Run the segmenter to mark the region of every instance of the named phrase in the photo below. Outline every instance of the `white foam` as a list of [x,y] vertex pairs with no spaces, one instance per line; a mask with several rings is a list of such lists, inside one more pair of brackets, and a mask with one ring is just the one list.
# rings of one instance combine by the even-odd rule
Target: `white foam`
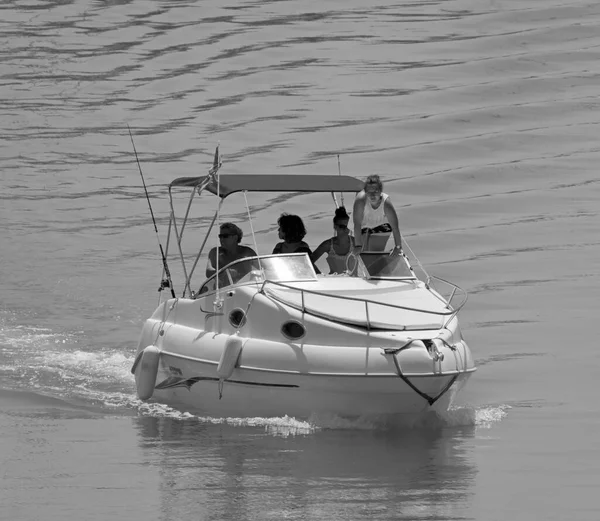
[[512,408],[507,405],[502,405],[494,406],[487,405],[483,406],[462,406],[450,407],[450,409],[442,414],[443,421],[450,427],[473,426],[483,428],[490,428],[493,424],[502,420],[507,415],[507,411]]
[[0,373],[10,377],[11,385],[15,388],[25,388],[64,398],[77,398],[102,404],[111,408],[120,407],[131,408],[135,397],[135,386],[130,371],[134,356],[113,349],[90,351],[80,348],[85,341],[84,332],[56,333],[47,328],[1,324],[0,331],[1,358]]
[[448,427],[473,426],[479,428],[490,428],[505,417],[510,406],[506,405],[466,406],[455,406],[440,414],[431,411],[416,417],[398,416],[345,418],[334,415],[313,415],[307,420],[300,420],[287,416],[265,418],[261,417],[247,418],[223,418],[199,416],[177,410],[162,404],[143,402],[136,397],[134,381],[130,371],[135,356],[114,350],[87,351],[73,348],[81,344],[81,333],[54,333],[50,329],[18,326],[6,327],[0,328],[0,340],[7,363],[0,368],[3,373],[19,377],[28,387],[47,392],[63,397],[76,397],[95,402],[111,409],[132,409],[143,415],[174,418],[183,420],[192,419],[205,423],[225,424],[233,426],[262,427],[269,433],[283,436],[306,434],[325,429],[344,430],[384,430],[400,428],[421,429],[438,429]]
[[49,329],[45,328],[18,326],[8,326],[4,325],[0,330],[0,341],[3,345],[3,352],[19,352],[24,349],[33,348],[43,348],[51,344],[64,344],[76,342],[76,334],[70,333],[66,334],[62,333],[56,333]]
[[251,417],[247,418],[198,416],[172,408],[164,404],[149,402],[142,402],[138,399],[136,403],[132,403],[142,415],[164,418],[169,418],[183,420],[188,420],[193,419],[202,423],[217,425],[228,425],[238,427],[262,427],[270,434],[287,437],[291,435],[310,434],[319,428],[307,421],[296,420],[295,418],[287,416],[279,417]]
[[73,376],[85,376],[88,380],[97,381],[110,381],[131,384],[132,380],[130,369],[134,360],[134,356],[128,356],[122,353],[106,351],[94,352],[77,350],[69,352],[61,351],[46,351],[41,354],[40,362],[50,370],[57,371],[66,378]]
[[346,418],[333,415],[313,415],[307,420],[300,420],[286,415],[281,417],[251,417],[247,418],[199,416],[177,410],[163,404],[142,402],[138,400],[132,400],[129,404],[145,415],[186,420],[193,419],[202,423],[240,427],[263,427],[266,432],[277,436],[304,435],[323,430],[366,430],[370,431],[385,430],[437,430],[452,427],[468,426],[488,428],[505,417],[510,407],[505,405],[495,406],[473,407],[469,406],[453,407],[441,415],[433,411],[417,416],[366,416],[354,418]]
[[285,437],[290,435],[309,434],[319,429],[309,421],[302,421],[286,415],[282,417],[265,417],[237,418],[231,417],[223,418],[199,417],[198,420],[204,423],[223,424],[239,426],[264,427],[267,432]]

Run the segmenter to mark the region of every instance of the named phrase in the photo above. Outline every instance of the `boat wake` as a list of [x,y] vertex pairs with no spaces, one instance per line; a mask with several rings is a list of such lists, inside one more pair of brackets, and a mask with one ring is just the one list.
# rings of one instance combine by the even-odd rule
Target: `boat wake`
[[269,434],[280,436],[305,435],[324,430],[358,430],[373,431],[402,429],[433,430],[460,427],[489,428],[502,420],[510,409],[509,405],[456,406],[440,413],[432,412],[415,417],[397,416],[366,416],[347,418],[334,415],[312,416],[305,420],[290,416],[272,417],[213,417],[193,414],[158,403],[141,401],[136,395],[130,372],[133,356],[124,355],[123,348],[92,351],[86,351],[84,334],[69,333],[61,334],[45,329],[15,326],[2,328],[1,342],[2,352],[0,371],[9,390],[30,391],[59,398],[82,405],[86,403],[96,412],[100,408],[111,414],[136,414],[153,417],[241,427],[263,428]]
[[490,405],[474,407],[466,406],[462,406],[452,407],[444,413],[444,421],[448,427],[452,427],[473,426],[479,428],[490,428],[495,424],[501,421],[508,413],[511,408],[509,405],[501,404],[503,405]]
[[202,416],[180,411],[159,403],[148,403],[139,401],[138,412],[145,416],[168,418],[184,421],[194,421],[206,424],[219,425],[226,425],[234,427],[246,427],[263,428],[266,433],[278,436],[308,435],[316,432],[328,430],[376,431],[413,430],[435,431],[447,428],[472,427],[479,428],[490,428],[506,416],[510,406],[506,405],[492,406],[466,406],[452,407],[441,415],[435,412],[423,415],[417,418],[410,418],[402,415],[394,416],[345,418],[334,415],[311,416],[308,420],[299,420],[291,416],[273,417],[251,417],[247,418]]
[[0,376],[2,380],[2,389],[9,391],[29,392],[44,396],[57,398],[69,403],[75,403],[79,406],[86,404],[95,411],[98,407],[119,413],[135,407],[141,402],[137,399],[129,368],[133,360],[133,355],[124,355],[122,345],[115,348],[90,350],[86,349],[87,341],[84,332],[56,332],[50,329],[9,324],[0,324]]

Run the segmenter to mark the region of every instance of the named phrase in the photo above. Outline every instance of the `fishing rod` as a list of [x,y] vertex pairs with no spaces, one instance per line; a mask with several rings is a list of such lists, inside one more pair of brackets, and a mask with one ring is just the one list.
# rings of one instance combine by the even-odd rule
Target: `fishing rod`
[[138,167],[141,177],[146,197],[150,211],[159,247],[162,259],[163,267],[166,278],[166,280],[162,280],[158,291],[162,291],[166,287],[170,288],[172,298],[176,298],[171,278],[170,272],[168,268],[167,261],[160,239],[154,215],[148,193],[143,174],[130,127],[127,125]]

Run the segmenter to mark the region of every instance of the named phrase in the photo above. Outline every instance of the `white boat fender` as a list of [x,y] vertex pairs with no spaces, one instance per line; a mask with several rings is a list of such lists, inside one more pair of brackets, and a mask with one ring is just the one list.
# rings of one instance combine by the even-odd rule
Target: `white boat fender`
[[219,398],[222,398],[222,392],[223,382],[231,376],[240,357],[245,340],[236,333],[227,339],[217,367],[217,374],[219,378]]
[[139,368],[139,373],[137,379],[137,391],[138,397],[142,400],[147,400],[152,397],[156,381],[160,358],[161,351],[154,345],[148,345],[142,352]]

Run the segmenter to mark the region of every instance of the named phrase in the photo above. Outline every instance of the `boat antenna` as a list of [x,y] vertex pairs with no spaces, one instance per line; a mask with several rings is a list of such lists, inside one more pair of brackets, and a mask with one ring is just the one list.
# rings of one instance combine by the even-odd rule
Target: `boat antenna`
[[158,232],[156,222],[152,208],[140,163],[130,127],[127,125],[138,167],[141,177],[146,197],[150,211],[161,255],[165,275],[166,279],[162,280],[158,291],[162,291],[166,287],[170,288],[172,298],[176,298],[171,278],[170,272],[168,268],[167,262]]
[[[336,208],[340,207],[339,206],[336,196],[334,191],[331,191],[331,195],[334,202]],[[339,155],[338,157],[338,169],[339,167]]]
[[[337,154],[338,172],[340,177],[342,175],[341,173],[340,158],[339,154]],[[344,197],[343,192],[340,193],[341,197],[341,202],[343,207],[345,207],[344,201]]]

